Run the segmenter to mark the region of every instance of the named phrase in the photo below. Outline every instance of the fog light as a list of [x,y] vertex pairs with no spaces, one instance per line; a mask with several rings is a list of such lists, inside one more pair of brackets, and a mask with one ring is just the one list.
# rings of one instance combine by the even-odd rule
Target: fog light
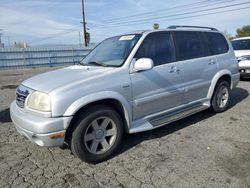
[[61,133],[56,133],[48,135],[50,139],[51,138],[52,139],[64,137],[65,136],[65,132],[59,132]]

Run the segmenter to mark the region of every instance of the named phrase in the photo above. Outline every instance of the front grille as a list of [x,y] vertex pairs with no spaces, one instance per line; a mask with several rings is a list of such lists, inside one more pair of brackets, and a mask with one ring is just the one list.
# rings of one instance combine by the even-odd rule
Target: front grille
[[20,108],[24,108],[25,101],[30,92],[29,89],[21,85],[17,88],[16,93],[16,103]]

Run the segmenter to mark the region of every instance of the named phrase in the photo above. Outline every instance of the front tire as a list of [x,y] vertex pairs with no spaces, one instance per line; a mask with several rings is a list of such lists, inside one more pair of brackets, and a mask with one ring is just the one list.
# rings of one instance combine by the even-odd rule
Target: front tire
[[228,109],[230,99],[231,95],[231,93],[230,86],[228,82],[224,80],[220,80],[217,84],[211,101],[211,110],[217,113],[223,112]]
[[72,153],[78,157],[83,161],[91,163],[98,163],[103,161],[109,158],[118,148],[121,143],[123,135],[123,124],[122,120],[120,116],[114,109],[104,105],[96,105],[89,108],[85,111],[86,113],[81,114],[77,119],[75,123],[75,128],[72,133],[71,142],[71,149]]

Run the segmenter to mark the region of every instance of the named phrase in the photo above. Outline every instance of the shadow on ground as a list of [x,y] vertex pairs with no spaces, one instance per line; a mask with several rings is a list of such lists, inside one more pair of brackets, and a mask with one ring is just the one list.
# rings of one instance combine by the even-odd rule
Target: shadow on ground
[[7,85],[3,86],[0,88],[1,90],[8,89],[16,89],[17,87],[17,85]]
[[[211,112],[208,108],[208,110],[203,111],[185,118],[162,127],[149,131],[128,135],[125,136],[121,149],[118,151],[118,155],[128,150],[146,140],[160,138],[167,135],[177,131],[183,129],[196,123],[207,119],[215,115],[215,113]],[[230,109],[236,105],[249,96],[249,94],[247,90],[240,88],[236,88],[232,91],[230,104],[229,109]]]
[[241,102],[243,100],[249,96],[249,94],[247,90],[240,88],[236,87],[238,88],[233,89],[231,95],[231,99],[229,109],[236,105],[236,104]]
[[240,81],[247,82],[249,82],[250,81],[250,77],[243,77],[245,78],[240,78]]
[[9,108],[1,111],[0,112],[0,123],[6,123],[11,122],[10,113]]

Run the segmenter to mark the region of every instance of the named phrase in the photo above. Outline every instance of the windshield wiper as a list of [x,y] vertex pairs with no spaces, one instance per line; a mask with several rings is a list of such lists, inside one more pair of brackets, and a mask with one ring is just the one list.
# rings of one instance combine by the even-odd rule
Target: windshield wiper
[[107,67],[107,65],[103,63],[94,61],[92,61],[85,64],[88,65],[90,64],[100,66]]
[[74,64],[77,65],[85,66],[87,65],[80,62],[82,61],[79,61]]

